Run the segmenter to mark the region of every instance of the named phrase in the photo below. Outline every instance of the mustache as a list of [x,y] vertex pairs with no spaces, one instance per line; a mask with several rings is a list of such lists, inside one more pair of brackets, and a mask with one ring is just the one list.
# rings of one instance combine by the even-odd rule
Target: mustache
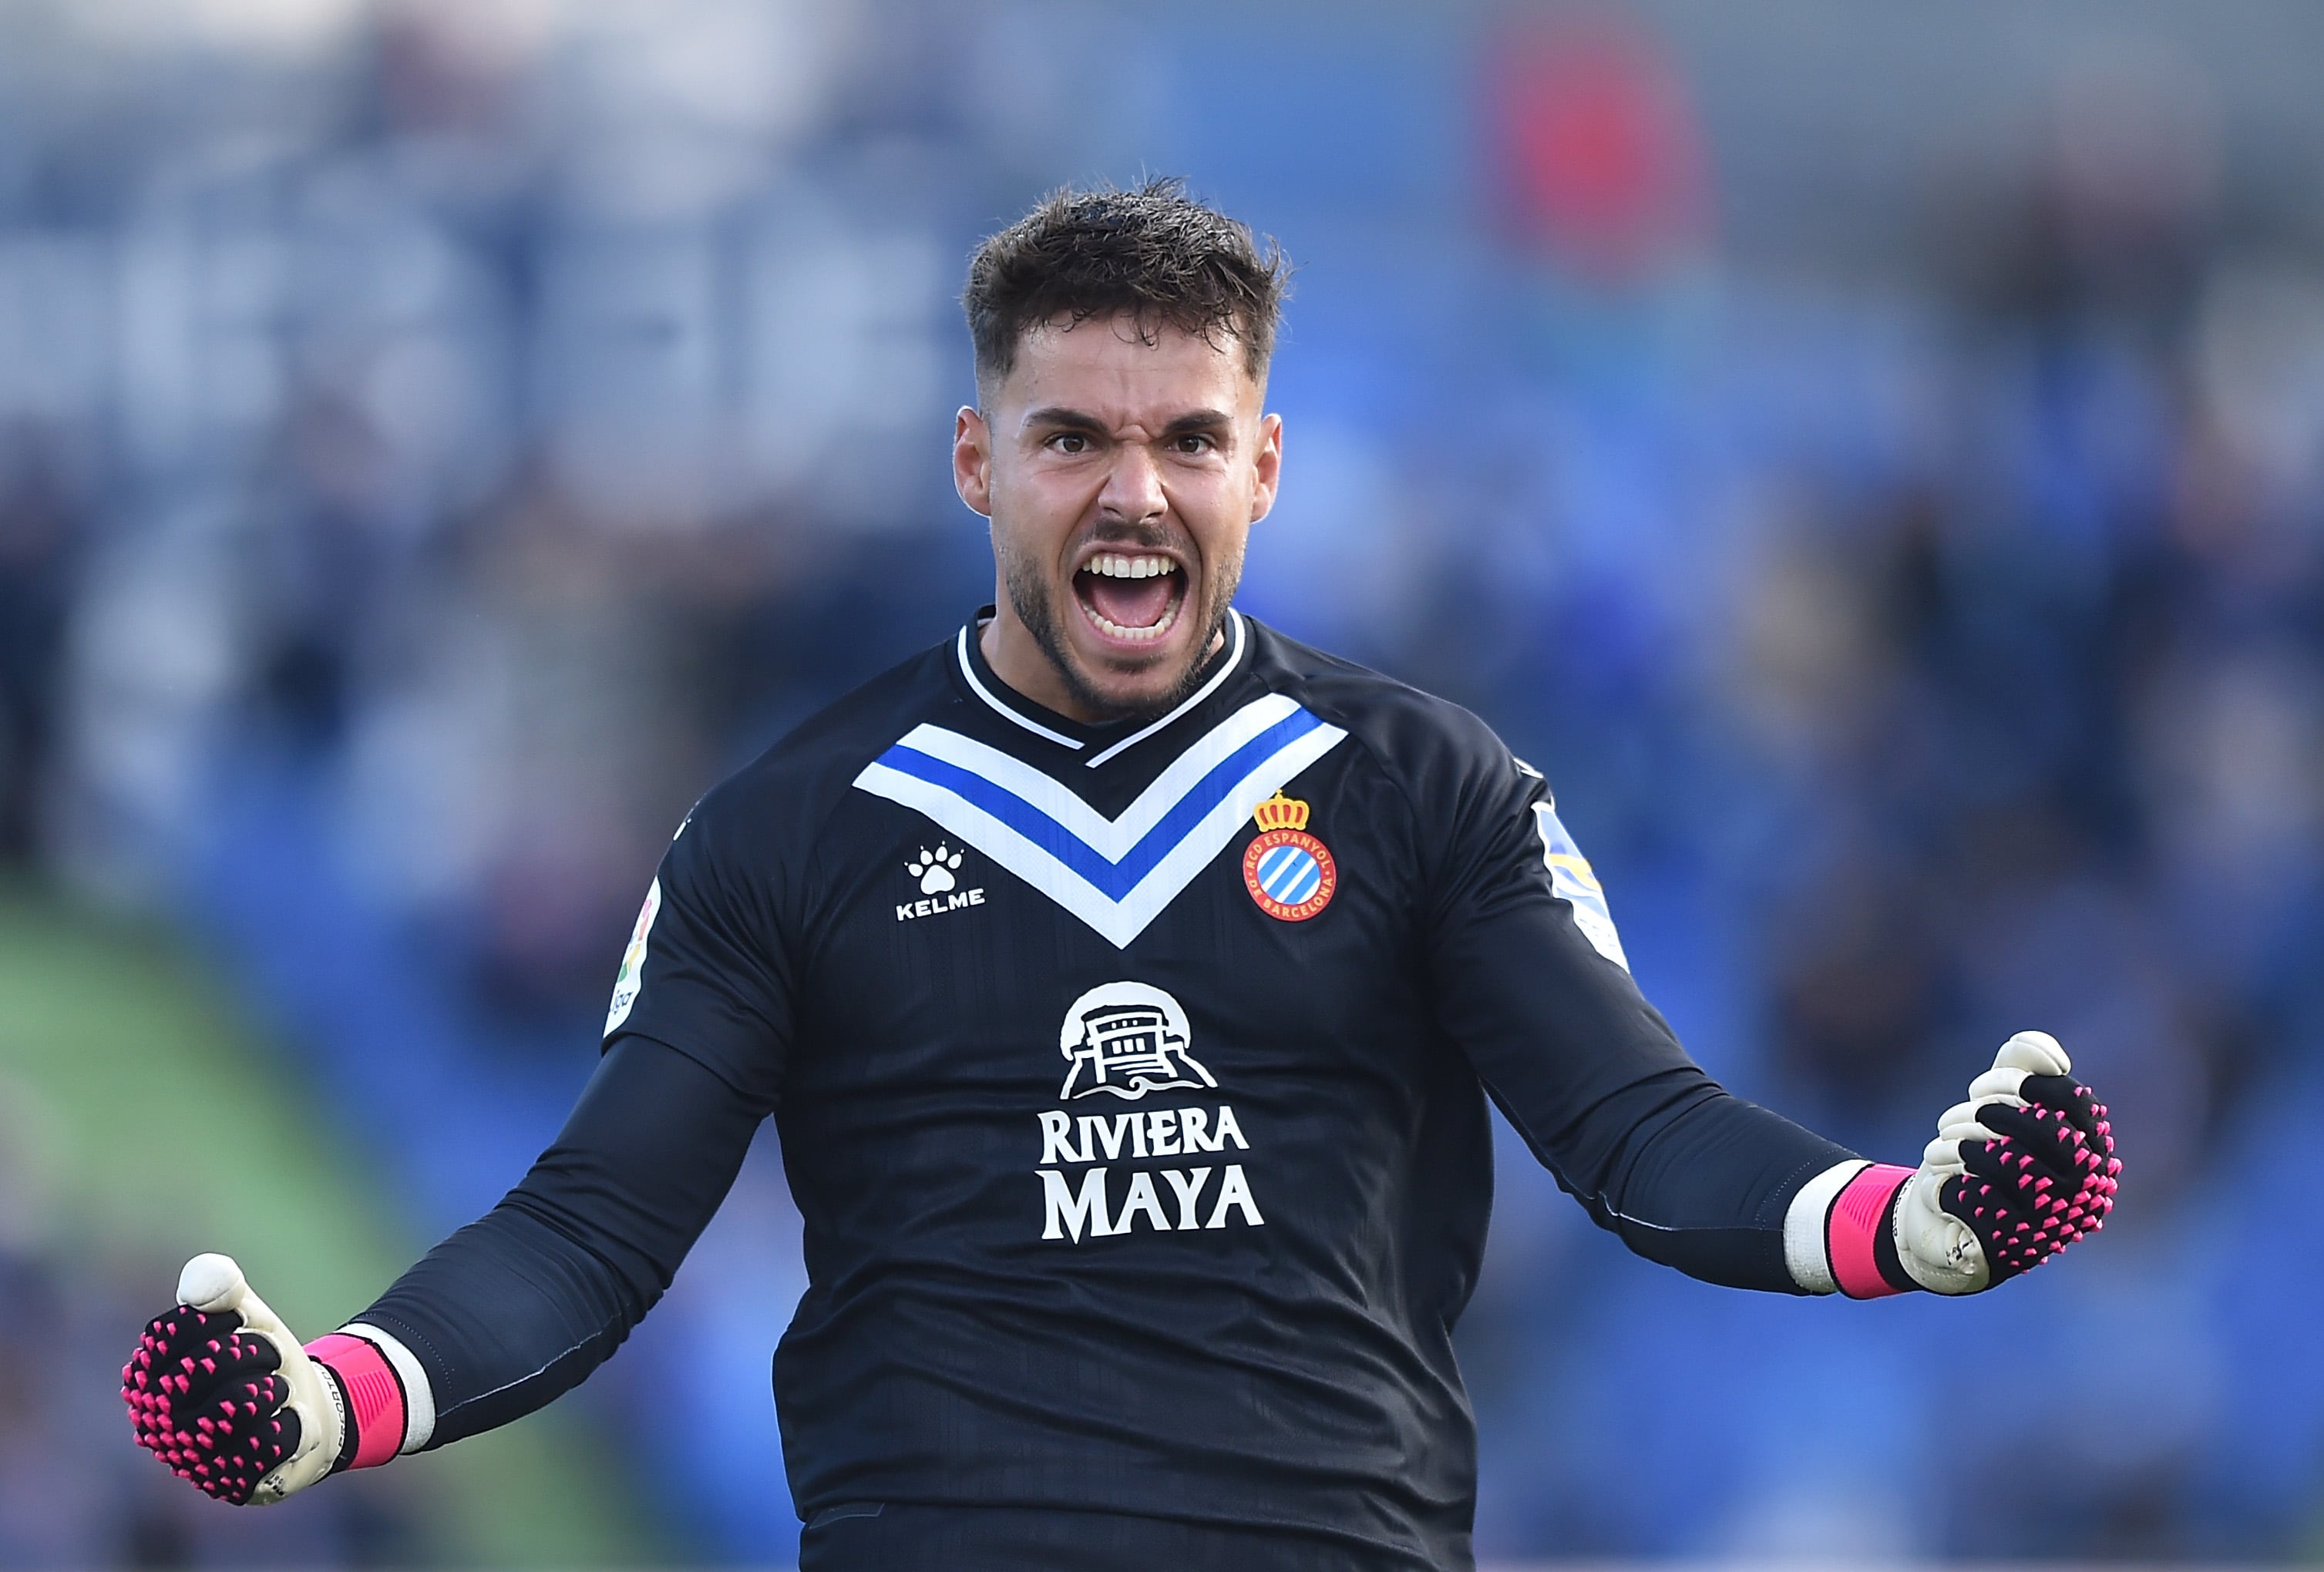
[[1124,520],[1100,520],[1086,531],[1076,547],[1093,544],[1112,547],[1125,547],[1176,551],[1191,559],[1194,555],[1191,537],[1182,530],[1176,530],[1157,523]]

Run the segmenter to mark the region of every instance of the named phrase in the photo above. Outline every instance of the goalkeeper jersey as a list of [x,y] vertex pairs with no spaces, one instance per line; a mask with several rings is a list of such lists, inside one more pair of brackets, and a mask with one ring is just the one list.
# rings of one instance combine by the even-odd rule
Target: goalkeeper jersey
[[[1161,719],[1085,726],[1014,694],[983,661],[974,624],[833,705],[700,801],[666,852],[623,958],[605,1029],[608,1048],[682,1056],[750,1117],[772,1112],[803,1232],[809,1285],[775,1357],[774,1386],[795,1501],[804,1514],[853,1502],[981,1503],[1135,1514],[1282,1530],[1398,1566],[1465,1566],[1474,1486],[1473,1430],[1450,1337],[1476,1278],[1492,1191],[1489,1097],[1564,1188],[1639,1252],[1720,1282],[1791,1292],[1781,1234],[1791,1195],[1849,1153],[1722,1090],[1692,1063],[1634,985],[1604,898],[1542,778],[1470,713],[1231,613],[1199,687]],[[558,1347],[457,1354],[481,1295],[441,1264],[400,1285],[364,1319],[419,1338],[451,1435],[464,1394],[569,1384],[627,1331],[699,1227],[689,1218],[637,1288],[563,1318],[621,1323],[557,1372]],[[625,1226],[591,1187],[540,1170],[503,1207],[558,1218],[537,1244]],[[572,1273],[595,1272],[610,1249],[576,1249]],[[705,1161],[669,1130],[668,1165]]]

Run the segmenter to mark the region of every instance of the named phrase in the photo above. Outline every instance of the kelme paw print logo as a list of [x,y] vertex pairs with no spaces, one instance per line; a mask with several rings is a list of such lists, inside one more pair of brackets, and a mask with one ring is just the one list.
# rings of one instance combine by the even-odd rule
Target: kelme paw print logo
[[954,873],[964,862],[964,853],[951,850],[946,843],[941,843],[933,854],[924,847],[919,850],[918,860],[906,863],[906,870],[909,876],[919,881],[919,889],[923,895],[936,895],[953,890],[956,884]]

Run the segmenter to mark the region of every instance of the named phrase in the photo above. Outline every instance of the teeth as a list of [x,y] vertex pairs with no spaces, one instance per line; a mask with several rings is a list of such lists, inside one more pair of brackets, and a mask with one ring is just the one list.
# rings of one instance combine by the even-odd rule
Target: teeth
[[1130,556],[1120,554],[1105,554],[1093,559],[1083,570],[1098,575],[1130,579],[1139,579],[1164,575],[1176,571],[1176,565],[1169,558],[1157,556]]
[[1179,608],[1174,602],[1157,624],[1147,628],[1133,628],[1116,623],[1083,602],[1082,610],[1100,630],[1113,638],[1134,641],[1146,641],[1160,638],[1174,625]]

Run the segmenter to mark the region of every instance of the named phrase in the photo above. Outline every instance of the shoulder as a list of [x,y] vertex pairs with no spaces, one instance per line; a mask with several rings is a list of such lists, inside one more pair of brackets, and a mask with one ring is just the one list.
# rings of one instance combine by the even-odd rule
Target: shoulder
[[1538,780],[1538,772],[1517,760],[1489,725],[1464,707],[1360,665],[1299,642],[1251,619],[1256,658],[1265,679],[1325,722],[1342,729],[1416,799],[1437,799],[1447,790],[1456,794],[1482,781],[1503,782],[1520,776]]
[[810,845],[824,822],[862,769],[949,694],[950,641],[926,649],[833,702],[798,725],[706,794],[688,816],[687,833],[706,831],[705,838],[733,851]]

